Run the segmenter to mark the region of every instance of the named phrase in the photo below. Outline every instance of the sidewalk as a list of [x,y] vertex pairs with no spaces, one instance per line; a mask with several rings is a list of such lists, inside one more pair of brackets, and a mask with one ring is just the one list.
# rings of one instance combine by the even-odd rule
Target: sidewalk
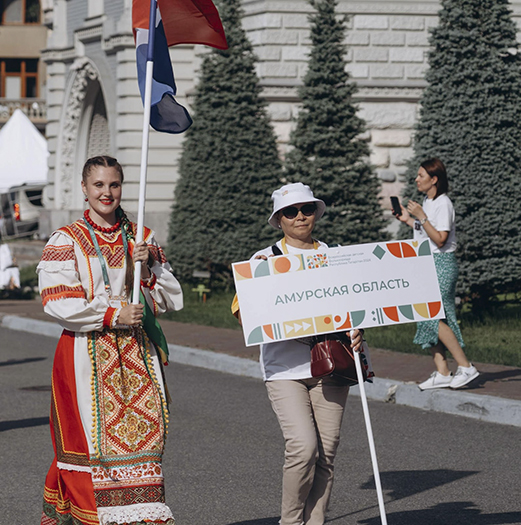
[[[426,379],[434,369],[430,355],[413,355],[371,348],[371,358],[376,376],[373,384],[366,384],[366,391],[369,398],[432,410],[461,415],[499,423],[521,426],[521,368],[489,364],[473,363],[482,374],[469,385],[459,390],[441,389],[422,392],[417,388],[416,383]],[[162,320],[161,324],[169,344],[172,361],[195,365],[260,378],[257,347],[245,347],[241,331],[180,323]],[[49,324],[53,321],[44,313],[39,299],[32,301],[0,301],[0,326],[50,335],[59,335],[59,329]],[[451,370],[455,371],[457,365],[450,361]],[[358,387],[351,389],[356,396]]]

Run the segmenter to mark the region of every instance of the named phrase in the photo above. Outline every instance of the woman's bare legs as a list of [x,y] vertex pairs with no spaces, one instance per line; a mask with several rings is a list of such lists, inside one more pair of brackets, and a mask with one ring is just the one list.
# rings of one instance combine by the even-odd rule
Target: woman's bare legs
[[459,366],[464,367],[471,367],[470,363],[467,358],[456,337],[450,327],[445,322],[441,321],[439,323],[438,336],[440,341],[436,346],[431,348],[431,351],[437,371],[443,375],[448,376],[450,372],[447,362],[445,348],[450,352]]
[[442,343],[439,342],[436,346],[430,348],[431,353],[433,358],[436,369],[439,373],[445,376],[449,376],[450,372],[447,361],[445,348]]

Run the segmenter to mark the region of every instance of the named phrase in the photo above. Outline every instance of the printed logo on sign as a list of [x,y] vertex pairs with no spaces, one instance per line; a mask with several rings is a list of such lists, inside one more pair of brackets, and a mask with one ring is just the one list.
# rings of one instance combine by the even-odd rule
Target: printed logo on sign
[[[383,325],[392,324],[388,322],[401,323],[400,314],[402,315],[402,320],[407,320],[411,321],[418,320],[435,318],[441,310],[442,305],[441,301],[433,301],[435,302],[423,303],[419,303],[411,305],[406,305],[392,306],[380,308],[375,308],[371,313],[373,322],[378,325]],[[421,317],[419,318],[414,315],[414,311]]]
[[236,281],[240,281],[250,279],[261,277],[270,276],[270,269],[268,261],[262,260],[255,260],[255,261],[240,263],[235,263],[233,266],[234,277]]
[[307,257],[307,269],[316,269],[330,266],[329,265],[327,254],[314,254]]
[[434,260],[431,253],[429,241],[404,241],[400,240],[344,247],[324,248],[314,251],[290,253],[264,259],[253,259],[232,264],[241,310],[245,342],[247,346],[308,337],[332,332],[424,321],[431,319],[442,319],[444,315]]
[[281,256],[268,260],[271,262],[274,274],[282,274],[284,273],[300,271],[305,269],[303,255],[299,254],[289,254],[291,255]]
[[253,278],[250,262],[245,263],[235,264],[233,267],[234,275],[235,279],[239,281],[242,280],[249,279]]
[[292,337],[295,336],[306,336],[313,335],[315,332],[312,318],[305,318],[307,319],[302,319],[283,323],[286,336]]

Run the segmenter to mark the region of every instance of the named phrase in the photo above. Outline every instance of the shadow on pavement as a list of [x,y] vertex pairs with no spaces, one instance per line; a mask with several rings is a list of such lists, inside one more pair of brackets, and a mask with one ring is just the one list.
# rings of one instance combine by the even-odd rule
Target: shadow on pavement
[[51,392],[52,390],[52,386],[50,385],[39,385],[37,386],[22,387],[18,390],[26,391],[35,392]]
[[47,417],[30,418],[18,420],[4,421],[0,421],[0,432],[10,430],[22,428],[26,428],[45,425],[49,425],[49,416],[45,416]]
[[19,360],[13,359],[9,360],[0,362],[0,367],[13,365],[26,364],[26,363],[42,361],[48,359],[45,357],[34,357],[36,358],[32,358],[20,359]]
[[278,525],[279,523],[280,517],[273,517],[269,518],[264,518],[252,520],[237,522],[231,523],[227,525]]
[[466,386],[457,390],[463,391],[468,390],[473,390],[483,388],[486,383],[490,382],[494,382],[501,381],[506,379],[515,378],[519,379],[512,379],[515,381],[521,381],[521,368],[517,368],[519,369],[501,371],[499,372],[483,372],[474,380]]
[[[479,473],[479,471],[458,471],[446,469],[439,469],[437,470],[425,470],[423,471],[415,470],[393,471],[380,473],[382,488],[386,493],[387,498],[391,498],[392,501],[402,499],[458,480]],[[375,490],[375,485],[374,478],[372,475],[368,482],[361,485],[361,489]]]
[[[511,512],[484,514],[471,502],[452,502],[438,504],[431,508],[422,510],[387,513],[387,520],[390,525],[416,525],[420,524],[437,525],[496,525],[517,524],[521,523],[521,512]],[[366,519],[360,521],[357,523],[368,525],[381,525],[380,516],[374,518]]]
[[[381,472],[380,474],[382,489],[385,493],[384,502],[385,505],[458,480],[479,473],[479,471],[457,471],[446,469],[439,469],[437,470],[428,470],[422,471],[412,470]],[[406,524],[410,523],[416,525],[420,524],[437,525],[456,525],[460,522],[449,521],[442,521],[438,522],[430,521],[430,516],[427,521],[418,520],[389,522],[391,524]],[[369,507],[355,510],[352,512],[335,517],[331,516],[327,521],[334,522],[360,513],[372,509],[378,509],[378,505],[376,504]],[[376,490],[376,488],[373,475],[369,480],[359,487],[363,490]],[[370,524],[376,523],[380,524],[380,517],[376,522],[370,521]]]

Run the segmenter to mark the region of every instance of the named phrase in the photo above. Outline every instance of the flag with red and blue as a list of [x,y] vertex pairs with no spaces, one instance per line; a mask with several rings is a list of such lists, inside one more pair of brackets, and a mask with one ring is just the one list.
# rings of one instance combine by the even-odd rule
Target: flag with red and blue
[[158,131],[173,133],[182,133],[191,125],[192,120],[187,110],[174,99],[177,91],[168,47],[177,44],[202,44],[226,50],[227,45],[223,27],[216,8],[211,0],[133,0],[132,14],[135,39],[138,76],[138,81],[142,99],[145,104],[146,74],[147,62],[153,62],[150,125]]

